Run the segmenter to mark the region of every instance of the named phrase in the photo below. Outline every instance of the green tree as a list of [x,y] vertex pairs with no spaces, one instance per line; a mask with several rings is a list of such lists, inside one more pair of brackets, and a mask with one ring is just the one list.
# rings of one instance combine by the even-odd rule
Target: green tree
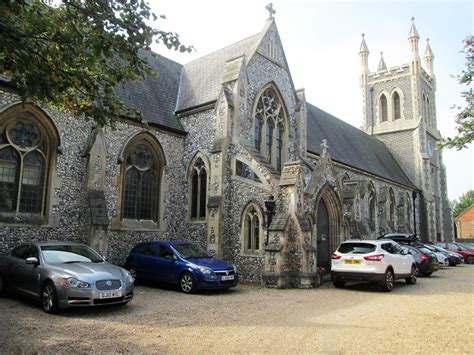
[[23,101],[30,100],[94,120],[98,125],[112,124],[119,117],[124,116],[140,119],[140,113],[130,109],[126,109],[114,91],[117,86],[127,81],[137,81],[148,75],[155,75],[141,55],[140,50],[148,50],[153,42],[162,43],[169,48],[183,52],[193,49],[182,44],[177,34],[152,27],[148,24],[155,23],[158,19],[144,0],[62,0],[58,5],[52,6],[38,0],[3,0],[0,4],[0,73],[6,76]]
[[465,210],[470,206],[474,204],[474,190],[469,190],[459,198],[459,199],[454,206],[453,210],[453,214],[455,218],[457,217]]
[[472,81],[474,73],[474,51],[473,47],[474,37],[472,35],[465,39],[464,44],[465,44],[463,52],[466,57],[466,69],[459,75],[457,77],[459,83],[467,88],[460,93],[467,103],[465,107],[459,106],[453,106],[459,111],[456,117],[457,131],[457,135],[452,138],[448,138],[442,142],[442,146],[450,148],[457,148],[458,151],[463,148],[467,148],[468,144],[474,141],[474,98],[472,86]]

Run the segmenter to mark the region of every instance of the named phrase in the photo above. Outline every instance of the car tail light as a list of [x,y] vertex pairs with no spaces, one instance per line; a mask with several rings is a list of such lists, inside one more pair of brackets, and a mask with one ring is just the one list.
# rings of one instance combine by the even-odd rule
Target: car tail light
[[422,260],[426,260],[430,258],[425,254],[421,254],[421,258]]
[[382,254],[378,254],[374,255],[364,256],[363,258],[368,261],[381,261],[384,257],[384,255]]
[[333,254],[331,255],[331,259],[338,260],[342,258],[342,257],[341,255]]

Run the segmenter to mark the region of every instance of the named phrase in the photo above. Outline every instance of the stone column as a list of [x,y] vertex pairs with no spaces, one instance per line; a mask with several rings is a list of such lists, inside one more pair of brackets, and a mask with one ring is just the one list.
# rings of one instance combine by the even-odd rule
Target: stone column
[[87,171],[87,195],[89,203],[90,217],[90,224],[88,240],[88,245],[92,247],[106,257],[108,248],[108,224],[109,224],[106,200],[105,199],[104,186],[106,170],[106,164],[107,154],[104,136],[101,128],[95,128],[91,133],[88,139],[86,146],[82,152],[82,156],[88,156]]

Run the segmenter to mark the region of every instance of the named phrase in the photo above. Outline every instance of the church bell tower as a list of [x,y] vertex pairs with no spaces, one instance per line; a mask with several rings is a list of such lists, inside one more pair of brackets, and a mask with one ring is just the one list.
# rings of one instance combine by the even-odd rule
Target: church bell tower
[[363,128],[365,132],[376,137],[386,145],[410,179],[419,189],[416,202],[420,212],[418,232],[423,241],[452,241],[454,237],[451,211],[448,201],[446,185],[446,173],[441,150],[437,149],[437,142],[442,138],[438,130],[435,99],[436,83],[433,66],[434,56],[428,39],[424,56],[425,68],[422,67],[418,47],[420,38],[413,19],[408,36],[410,59],[407,64],[387,67],[382,52],[377,70],[370,73],[368,66],[369,51],[363,34],[360,50],[361,66],[360,83],[362,95],[363,119]]

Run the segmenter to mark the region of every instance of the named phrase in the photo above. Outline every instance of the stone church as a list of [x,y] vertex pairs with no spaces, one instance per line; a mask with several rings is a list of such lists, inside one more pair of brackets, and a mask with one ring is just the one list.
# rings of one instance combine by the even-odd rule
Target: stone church
[[331,254],[342,240],[354,237],[374,239],[389,232],[418,233],[423,240],[453,240],[453,222],[446,191],[446,176],[441,153],[435,146],[441,135],[437,129],[435,102],[436,81],[433,69],[433,53],[427,44],[423,69],[418,49],[419,36],[413,22],[408,36],[411,58],[408,64],[387,68],[382,57],[377,71],[368,71],[369,51],[364,38],[360,47],[363,130],[355,128],[306,101],[304,89],[295,89],[275,21],[271,14],[260,33],[184,65],[145,52],[150,66],[161,75],[117,88],[117,92],[127,106],[137,108],[144,117],[143,122],[121,119],[115,129],[95,127],[92,122],[30,102],[22,103],[6,76],[0,76],[0,253],[5,254],[15,245],[30,240],[72,240],[87,243],[106,255],[110,261],[121,265],[134,243],[147,240],[188,240],[198,243],[217,256],[235,263],[244,281],[275,287],[314,287],[318,282],[318,268],[329,271]]

